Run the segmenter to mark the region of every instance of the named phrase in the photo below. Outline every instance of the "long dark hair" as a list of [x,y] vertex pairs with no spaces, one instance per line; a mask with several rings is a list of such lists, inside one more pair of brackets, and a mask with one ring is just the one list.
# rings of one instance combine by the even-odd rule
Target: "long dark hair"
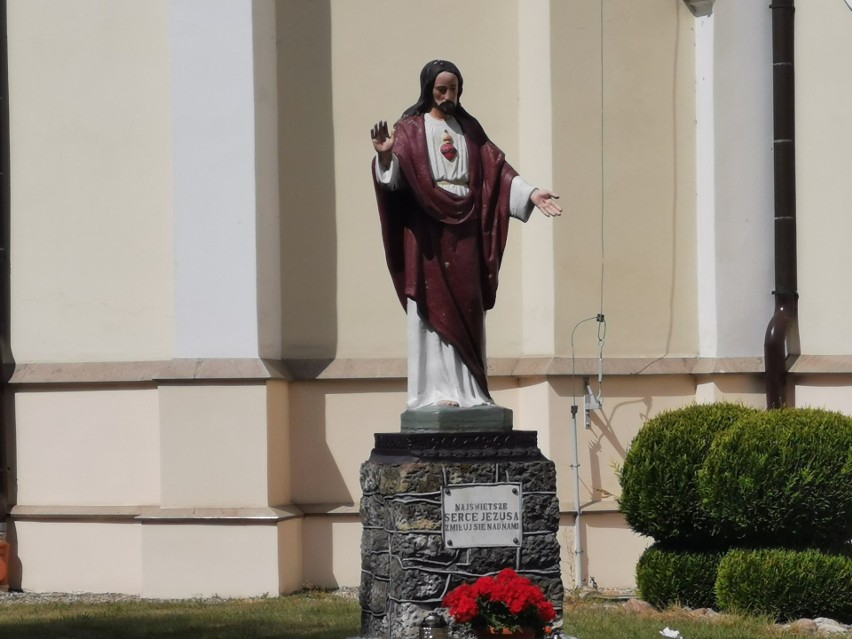
[[417,102],[403,112],[402,118],[429,112],[433,104],[433,91],[436,78],[441,72],[450,72],[458,78],[458,101],[455,114],[468,115],[460,103],[463,86],[463,78],[458,68],[454,63],[444,60],[432,60],[425,65],[420,74],[421,93]]

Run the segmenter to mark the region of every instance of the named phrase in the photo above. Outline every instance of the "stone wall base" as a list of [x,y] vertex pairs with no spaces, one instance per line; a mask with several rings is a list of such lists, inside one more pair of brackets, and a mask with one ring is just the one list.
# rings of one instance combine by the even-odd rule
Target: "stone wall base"
[[[484,433],[414,433],[376,434],[376,446],[369,460],[361,466],[362,570],[361,592],[362,636],[374,639],[417,639],[419,622],[432,610],[438,610],[450,621],[440,601],[454,587],[509,567],[540,585],[561,616],[563,596],[557,536],[559,521],[555,465],[538,450],[535,432],[511,431]],[[507,484],[520,485],[522,531],[518,546],[451,548],[445,542],[442,494],[448,486]],[[470,637],[466,628],[450,626],[450,636],[459,639]]]

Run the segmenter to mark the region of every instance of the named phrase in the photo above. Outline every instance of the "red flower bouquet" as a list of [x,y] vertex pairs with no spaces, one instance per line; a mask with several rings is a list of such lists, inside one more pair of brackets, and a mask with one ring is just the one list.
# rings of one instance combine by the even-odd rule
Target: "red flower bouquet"
[[555,611],[551,602],[547,600],[541,588],[531,582],[528,578],[518,575],[514,570],[507,568],[495,576],[484,576],[471,584],[462,584],[448,593],[442,602],[457,623],[470,623],[473,630],[482,630],[490,628],[498,632],[518,632],[524,629],[532,629],[537,637],[543,636],[546,627],[555,617]]

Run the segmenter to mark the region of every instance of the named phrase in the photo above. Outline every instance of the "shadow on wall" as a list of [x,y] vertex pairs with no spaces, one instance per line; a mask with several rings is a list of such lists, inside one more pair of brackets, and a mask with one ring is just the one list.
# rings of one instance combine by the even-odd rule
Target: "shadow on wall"
[[290,404],[290,439],[292,466],[292,492],[295,505],[322,505],[327,508],[357,505],[360,499],[359,468],[369,457],[374,444],[374,432],[398,432],[400,422],[400,414],[405,407],[404,382],[400,380],[371,381],[351,380],[314,380],[291,383]]
[[566,377],[554,382],[554,389],[558,396],[566,400],[566,416],[565,427],[551,433],[551,445],[559,473],[573,473],[568,466],[573,454],[573,441],[572,426],[569,409],[574,398],[579,408],[577,419],[580,440],[581,498],[584,502],[605,500],[621,493],[614,468],[624,462],[631,441],[649,418],[662,411],[680,407],[695,401],[695,385],[691,378],[683,376],[648,375],[631,377],[603,377],[603,409],[591,413],[591,428],[584,428],[583,393],[581,378],[577,378],[572,389],[572,378]]
[[620,513],[603,513],[594,517],[584,517],[581,525],[585,551],[583,555],[584,572],[589,583],[594,582],[614,588],[635,588],[635,565],[646,548],[654,542],[651,538],[637,536],[629,527]]
[[303,576],[304,586],[308,588],[327,588],[354,587],[360,585],[360,563],[359,559],[362,527],[358,513],[343,515],[305,516],[303,532]]
[[290,426],[291,470],[293,503],[306,512],[303,531],[303,578],[307,585],[323,587],[350,586],[358,584],[360,579],[359,562],[350,556],[359,552],[361,528],[358,511],[361,495],[359,477],[361,464],[369,458],[373,447],[375,432],[398,432],[401,414],[405,406],[405,381],[401,380],[315,380],[290,383]]
[[331,54],[331,10],[329,1],[278,0],[276,7],[279,127],[278,131],[282,274],[282,342],[284,358],[334,358],[337,346],[337,239],[335,216],[334,145]]

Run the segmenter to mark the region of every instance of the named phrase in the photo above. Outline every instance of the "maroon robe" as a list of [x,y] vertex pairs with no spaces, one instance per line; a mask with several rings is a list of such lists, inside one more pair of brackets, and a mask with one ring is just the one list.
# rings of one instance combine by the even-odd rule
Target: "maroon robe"
[[415,301],[421,318],[458,352],[484,393],[488,394],[484,339],[484,314],[494,306],[500,265],[507,238],[511,181],[517,174],[505,160],[505,156],[487,137],[479,123],[470,116],[459,114],[457,119],[465,135],[469,161],[469,194],[457,196],[437,186],[431,172],[423,115],[405,117],[395,124],[394,153],[398,159],[407,187],[392,191],[382,189],[374,179],[387,263],[397,294],[405,310],[408,298]]

